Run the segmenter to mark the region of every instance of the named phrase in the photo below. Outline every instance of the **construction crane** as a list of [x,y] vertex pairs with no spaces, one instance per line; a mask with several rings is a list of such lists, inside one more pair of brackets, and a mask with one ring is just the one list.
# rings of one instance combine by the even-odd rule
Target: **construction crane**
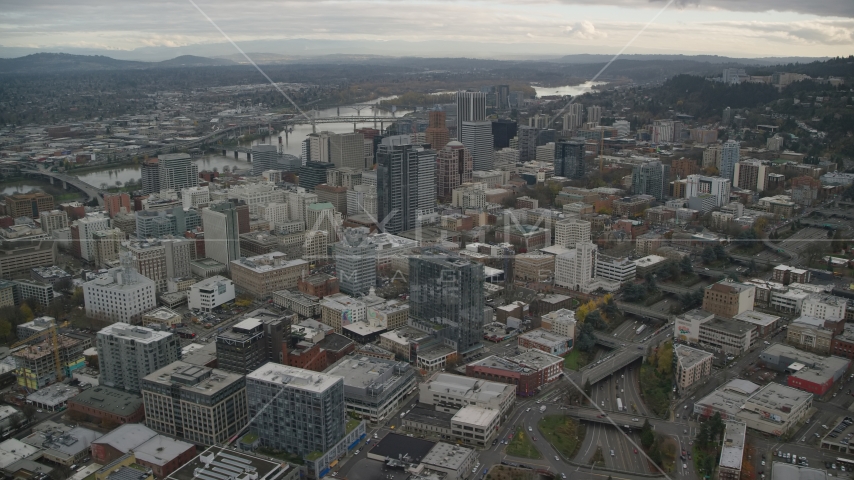
[[[53,353],[56,372],[56,381],[61,382],[64,378],[60,359],[58,334],[57,329],[60,327],[53,325],[44,330],[25,339],[19,341],[10,346],[10,350],[12,350],[23,345],[26,345],[35,340],[45,335],[50,335],[49,340]],[[59,326],[66,326],[68,322],[66,322]]]

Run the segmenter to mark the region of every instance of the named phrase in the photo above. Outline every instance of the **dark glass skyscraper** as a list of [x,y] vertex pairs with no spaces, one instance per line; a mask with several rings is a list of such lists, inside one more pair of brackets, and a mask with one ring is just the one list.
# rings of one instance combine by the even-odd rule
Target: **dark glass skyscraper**
[[395,234],[415,228],[420,215],[434,213],[436,205],[436,152],[422,147],[399,143],[400,137],[387,137],[378,148],[376,156],[377,160],[377,183],[378,221],[385,222],[384,227],[385,232]]
[[314,191],[314,188],[318,185],[326,183],[327,177],[327,170],[335,168],[335,164],[324,162],[313,162],[309,161],[299,169],[299,186],[304,188],[309,191]]
[[484,297],[483,291],[484,269],[482,264],[466,260],[449,252],[438,249],[427,249],[422,255],[410,257],[410,318],[415,326],[433,332],[446,343],[452,346],[461,354],[474,350],[480,346],[483,335]]
[[496,150],[509,147],[510,139],[516,137],[517,133],[517,124],[515,121],[508,119],[499,119],[492,122],[493,146]]
[[574,139],[558,142],[555,146],[554,169],[554,175],[574,179],[578,179],[583,177],[585,172],[585,143],[583,139]]

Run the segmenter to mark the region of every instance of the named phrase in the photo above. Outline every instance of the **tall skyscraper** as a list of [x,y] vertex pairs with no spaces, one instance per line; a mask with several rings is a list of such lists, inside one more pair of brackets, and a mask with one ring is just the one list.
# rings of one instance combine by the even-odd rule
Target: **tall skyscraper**
[[472,122],[462,121],[461,142],[471,153],[474,169],[483,171],[492,169],[494,164],[493,151],[492,122],[488,121],[482,121]]
[[584,139],[570,139],[572,140],[560,141],[555,145],[554,158],[554,175],[574,179],[578,179],[583,177],[585,173],[585,143]]
[[369,241],[369,229],[362,227],[345,229],[340,242],[334,244],[333,249],[340,291],[350,295],[367,294],[376,283],[377,253],[374,246]]
[[602,106],[591,106],[587,108],[587,121],[598,124],[601,120],[603,112]]
[[199,180],[198,167],[193,161],[190,155],[181,153],[179,154],[167,154],[158,156],[159,178],[159,186],[160,190],[169,189],[180,191],[184,188],[198,186]]
[[327,175],[327,171],[335,168],[335,164],[326,162],[319,162],[309,161],[299,169],[299,186],[304,188],[309,191],[313,191],[316,186],[320,184],[326,183]]
[[739,162],[740,150],[740,143],[734,140],[729,140],[724,143],[721,150],[720,171],[719,173],[721,177],[728,179],[732,181],[734,177],[735,164]]
[[571,130],[580,127],[583,123],[583,105],[578,103],[574,103],[569,105],[563,118],[563,130]]
[[212,204],[202,210],[202,220],[205,236],[205,251],[207,256],[227,266],[234,260],[240,257],[238,212],[234,204],[229,201],[223,201]]
[[430,144],[430,148],[438,151],[444,148],[444,146],[449,142],[449,131],[446,125],[446,113],[443,111],[435,110],[428,113],[428,126],[425,132],[425,139],[426,143]]
[[690,199],[696,197],[703,195],[710,195],[714,197],[714,206],[721,207],[729,203],[729,199],[731,190],[731,180],[721,177],[711,177],[695,174],[693,175],[688,175],[686,179],[686,198]]
[[634,194],[646,194],[651,195],[660,201],[664,200],[668,193],[669,165],[665,165],[658,161],[649,161],[634,166],[632,176],[632,188]]
[[538,139],[539,129],[527,126],[519,126],[517,130],[517,141],[519,153],[519,161],[524,163],[536,159],[536,150]]
[[160,191],[160,185],[159,160],[156,158],[150,158],[145,160],[144,160],[141,166],[141,176],[142,190],[143,194],[156,193]]
[[558,221],[555,225],[555,244],[567,248],[574,248],[577,244],[591,241],[591,222],[586,221],[575,218],[571,218]]
[[436,205],[436,151],[402,143],[395,137],[386,137],[378,148],[377,155],[378,166],[377,173],[378,220],[385,223],[385,232],[396,234],[416,227],[419,215],[434,213]]
[[493,148],[497,150],[510,147],[510,140],[517,136],[517,124],[515,121],[508,119],[499,119],[492,122]]
[[409,259],[410,273],[410,320],[420,327],[432,331],[462,354],[480,347],[483,334],[484,296],[482,290],[482,284],[484,280],[484,266],[477,262],[473,262],[439,249],[429,249]]
[[510,94],[509,85],[499,85],[496,87],[497,103],[497,108],[500,110],[510,110],[509,96]]
[[457,112],[456,125],[457,136],[461,134],[463,122],[479,122],[485,120],[486,116],[486,94],[481,92],[465,92],[461,91],[456,93],[456,106]]
[[99,331],[96,340],[100,370],[99,384],[133,392],[139,392],[142,378],[159,369],[180,359],[181,351],[180,338],[176,335],[162,331],[155,331],[148,328],[117,322]]
[[337,242],[338,236],[337,230],[341,223],[341,214],[335,211],[333,205],[327,202],[319,202],[310,204],[306,208],[306,231],[323,231],[328,233],[328,242],[333,243]]
[[536,114],[528,118],[529,121],[528,124],[531,127],[542,129],[548,129],[550,122],[550,116],[547,114]]
[[575,248],[566,253],[559,255],[555,258],[555,285],[578,291],[582,290],[593,281],[595,274],[595,268],[597,253],[597,246],[593,243],[588,241],[576,244]]
[[473,162],[472,155],[462,143],[456,141],[452,141],[446,145],[443,149],[437,152],[437,195],[439,198],[446,199],[450,198],[454,189],[464,183],[468,183],[472,181]]
[[278,169],[278,149],[276,145],[261,144],[253,146],[250,153],[252,162],[252,176],[260,176],[265,170],[274,170]]
[[341,134],[331,133],[328,134],[329,150],[329,162],[333,163],[338,169],[344,167],[348,168],[363,169],[366,167],[365,162],[365,139],[363,133],[354,132]]

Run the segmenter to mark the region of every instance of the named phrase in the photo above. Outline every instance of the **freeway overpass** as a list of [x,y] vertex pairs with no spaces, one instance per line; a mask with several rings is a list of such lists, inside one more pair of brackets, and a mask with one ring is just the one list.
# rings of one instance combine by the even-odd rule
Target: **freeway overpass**
[[[651,424],[655,421],[661,421],[661,418],[649,417],[639,414],[626,413],[604,410],[607,416],[603,416],[598,409],[589,407],[571,407],[566,410],[568,416],[581,420],[591,422],[609,424],[616,424],[621,427],[627,425],[632,428],[641,429],[644,420],[649,420]],[[636,419],[639,421],[635,422],[631,419]]]
[[627,341],[614,337],[602,332],[597,332],[593,333],[595,339],[597,343],[607,348],[616,349],[627,344]]
[[631,344],[614,351],[599,362],[590,364],[586,366],[579,372],[573,373],[573,380],[577,382],[579,386],[585,385],[588,381],[592,385],[599,382],[613,373],[613,372],[625,367],[645,356],[646,348],[641,345]]
[[661,320],[669,322],[672,316],[669,314],[646,307],[629,303],[617,301],[616,303],[618,308],[622,311],[646,318],[649,318]]
[[63,188],[67,189],[69,185],[74,187],[86,194],[89,199],[96,199],[101,207],[105,206],[103,195],[105,192],[81,180],[77,177],[55,172],[39,170],[21,170],[22,173],[28,175],[39,175],[47,177],[52,185],[57,180],[62,182]]

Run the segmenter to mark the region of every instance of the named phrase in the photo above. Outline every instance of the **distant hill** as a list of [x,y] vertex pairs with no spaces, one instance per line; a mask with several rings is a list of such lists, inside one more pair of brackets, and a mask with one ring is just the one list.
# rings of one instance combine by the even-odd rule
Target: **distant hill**
[[[266,65],[296,63],[318,63],[325,64],[348,63],[360,63],[376,61],[395,60],[397,57],[379,55],[353,54],[334,54],[312,55],[286,55],[273,53],[255,52],[247,52],[247,56],[258,65]],[[249,64],[250,62],[240,53],[215,57],[218,59],[229,60],[239,64]]]
[[227,59],[215,59],[189,55],[185,55],[159,62],[147,62],[120,60],[100,55],[79,55],[60,53],[39,53],[21,57],[8,59],[0,59],[0,73],[50,73],[94,71],[163,68],[236,65],[236,63]]
[[184,67],[207,66],[223,66],[236,65],[237,63],[229,59],[223,58],[212,58],[190,55],[183,55],[172,59],[150,64],[151,66],[168,67]]
[[[805,63],[826,60],[830,57],[815,58],[811,57],[774,57],[752,58],[737,58],[713,55],[692,55],[658,54],[631,54],[629,55],[621,55],[618,59],[647,61],[654,60],[675,60],[701,62],[716,64],[727,64],[738,63],[748,65],[761,65],[765,66],[776,65],[782,65],[794,63]],[[590,54],[574,54],[564,56],[554,60],[554,62],[576,64],[599,63],[606,63],[612,59],[614,55]]]

